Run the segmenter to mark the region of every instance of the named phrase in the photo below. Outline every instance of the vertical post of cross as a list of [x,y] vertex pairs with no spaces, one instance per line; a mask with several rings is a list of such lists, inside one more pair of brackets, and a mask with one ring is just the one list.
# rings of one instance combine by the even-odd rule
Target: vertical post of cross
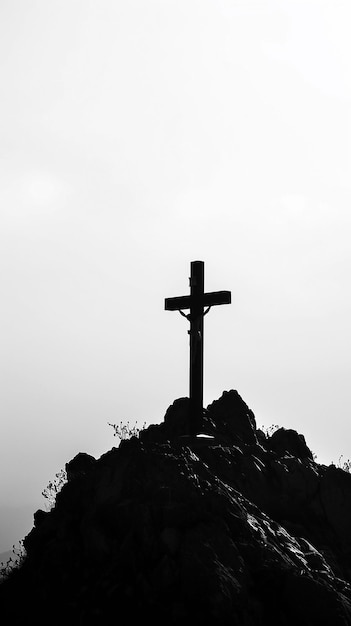
[[190,289],[191,300],[190,317],[190,386],[190,404],[192,416],[189,426],[192,432],[189,434],[195,434],[201,423],[203,411],[203,360],[204,338],[204,326],[203,319],[204,309],[203,305],[204,287],[204,262],[200,261],[193,261],[191,264]]
[[[231,291],[221,291],[204,293],[204,262],[200,261],[192,261],[191,265],[190,288],[190,295],[165,299],[165,309],[171,311],[178,310],[190,323],[190,370],[190,407],[191,413],[189,417],[189,434],[196,435],[201,427],[203,415],[203,361],[204,339],[204,323],[203,319],[213,305],[231,304]],[[190,309],[190,313],[187,315],[182,311]],[[207,307],[205,311],[203,307]]]

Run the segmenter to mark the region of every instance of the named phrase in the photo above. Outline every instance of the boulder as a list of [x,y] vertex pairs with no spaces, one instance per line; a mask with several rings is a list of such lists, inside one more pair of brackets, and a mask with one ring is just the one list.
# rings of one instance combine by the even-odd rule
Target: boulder
[[69,481],[73,479],[86,474],[92,470],[96,462],[96,460],[93,456],[83,452],[79,452],[70,462],[66,463],[65,468],[67,475],[67,480]]
[[164,417],[165,430],[169,438],[171,439],[177,436],[188,434],[189,430],[190,404],[190,399],[187,397],[183,397],[175,400],[172,405],[168,408]]
[[304,436],[291,429],[279,428],[268,438],[268,448],[281,457],[287,454],[299,459],[309,459],[313,460],[313,454],[307,445]]
[[254,414],[244,401],[236,390],[223,391],[222,396],[207,407],[208,413],[215,425],[216,432],[221,434],[227,436],[229,441],[247,444],[251,445],[257,443],[256,432],[256,423]]

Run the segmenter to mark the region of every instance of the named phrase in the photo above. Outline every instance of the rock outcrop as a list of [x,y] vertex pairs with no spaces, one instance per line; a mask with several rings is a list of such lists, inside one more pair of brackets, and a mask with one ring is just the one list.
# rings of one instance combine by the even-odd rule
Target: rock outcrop
[[152,624],[270,626],[351,626],[351,475],[339,468],[317,464],[302,435],[282,428],[269,437],[257,428],[254,414],[236,391],[228,391],[210,405],[204,413],[200,437],[187,436],[187,423],[191,416],[188,398],[177,399],[167,411],[164,422],[150,427],[96,459],[82,452],[66,465],[68,481],[57,496],[55,507],[49,512],[39,511],[34,514],[34,528],[23,541],[27,555],[21,567],[0,585],[0,613],[14,624],[123,625],[151,620]]

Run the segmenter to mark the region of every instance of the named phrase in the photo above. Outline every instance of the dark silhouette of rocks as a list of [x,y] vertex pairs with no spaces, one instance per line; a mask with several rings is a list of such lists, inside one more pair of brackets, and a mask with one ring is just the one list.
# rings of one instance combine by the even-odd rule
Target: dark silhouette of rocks
[[24,540],[27,556],[22,566],[0,586],[0,611],[12,624],[119,625],[150,621],[154,624],[269,626],[351,626],[351,475],[341,469],[317,464],[302,435],[282,428],[269,436],[257,429],[255,416],[236,391],[230,391],[208,406],[204,414],[200,437],[188,436],[189,399],[179,398],[168,408],[163,424],[150,426],[137,437],[126,440],[97,459],[81,452],[66,465],[68,481],[57,496],[55,507],[49,512],[39,511],[34,514],[34,527]]
[[290,429],[279,428],[272,435],[269,440],[269,449],[275,452],[280,456],[283,456],[289,454],[301,460],[308,459],[313,460],[313,454],[307,446],[303,435],[299,434],[295,431]]

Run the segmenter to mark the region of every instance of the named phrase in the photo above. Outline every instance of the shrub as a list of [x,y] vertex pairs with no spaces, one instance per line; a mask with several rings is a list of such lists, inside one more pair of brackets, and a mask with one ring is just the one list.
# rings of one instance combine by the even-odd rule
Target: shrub
[[49,501],[49,508],[52,509],[55,503],[57,494],[60,492],[63,486],[67,481],[67,474],[65,470],[61,469],[60,471],[55,474],[54,480],[49,482],[49,483],[42,493],[43,497]]
[[260,430],[264,433],[266,437],[270,437],[272,436],[274,432],[280,428],[279,425],[273,424],[268,427],[265,427],[263,424],[260,428]]
[[20,540],[17,547],[15,543],[12,548],[13,558],[12,556],[5,562],[0,562],[0,583],[4,580],[9,577],[12,572],[20,567],[24,560],[26,556],[26,552],[23,544],[23,540]]
[[108,423],[114,430],[114,436],[117,436],[120,440],[124,440],[129,439],[132,437],[138,437],[141,431],[146,428],[146,423],[145,421],[140,429],[137,425],[137,420],[134,426],[131,426],[129,421],[123,423],[121,419],[119,424]]
[[[349,459],[345,460],[347,461],[342,461],[343,455],[341,455],[336,466],[346,472],[351,473],[351,460]],[[334,465],[334,463],[331,464]]]

